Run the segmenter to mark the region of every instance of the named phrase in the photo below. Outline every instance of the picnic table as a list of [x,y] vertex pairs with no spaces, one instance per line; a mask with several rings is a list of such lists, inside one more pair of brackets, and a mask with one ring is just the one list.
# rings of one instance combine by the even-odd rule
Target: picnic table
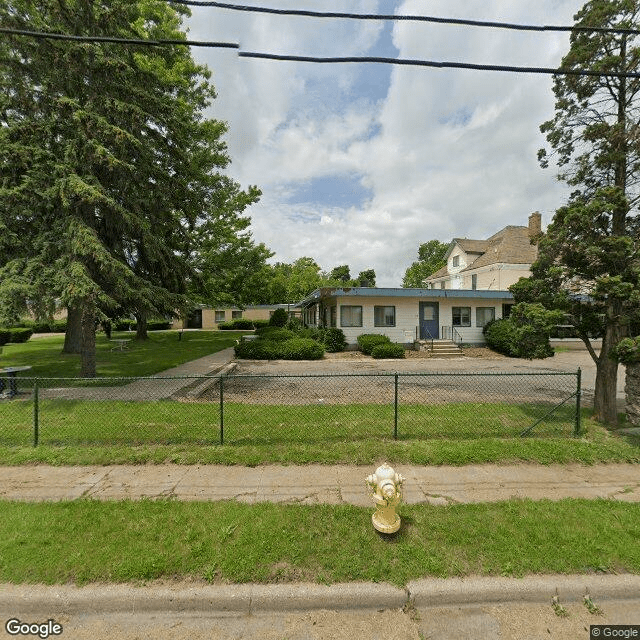
[[[29,366],[15,366],[13,367],[7,367],[0,369],[0,397],[4,397],[13,398],[17,393],[17,382],[16,375],[21,372],[29,370],[33,367]],[[8,383],[8,391],[4,392],[7,385],[2,376],[6,376]]]
[[111,349],[111,351],[118,350],[122,351],[126,349],[128,349],[127,344],[130,340],[131,339],[114,339],[110,341],[116,343]]

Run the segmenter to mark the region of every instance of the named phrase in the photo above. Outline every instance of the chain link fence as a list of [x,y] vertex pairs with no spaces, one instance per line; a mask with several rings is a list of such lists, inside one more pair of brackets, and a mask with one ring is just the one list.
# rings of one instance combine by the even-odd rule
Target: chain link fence
[[414,373],[301,375],[234,375],[209,377],[74,379],[14,378],[0,396],[0,445],[141,445],[145,444],[240,445],[272,445],[290,442],[317,444],[325,442],[376,439],[422,440],[427,439],[459,439],[567,436],[580,433],[580,371],[573,373],[546,372],[534,373]]

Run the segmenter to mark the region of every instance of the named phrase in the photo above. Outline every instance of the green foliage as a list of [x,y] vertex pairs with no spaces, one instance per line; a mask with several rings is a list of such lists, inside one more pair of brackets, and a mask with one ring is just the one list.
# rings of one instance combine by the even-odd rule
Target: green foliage
[[391,342],[387,336],[378,334],[362,334],[356,338],[361,351],[366,355],[370,355],[375,346],[383,344],[387,344]]
[[259,339],[257,340],[242,340],[234,347],[235,357],[242,359],[269,360],[278,358],[277,351],[278,353],[279,343],[265,339]]
[[402,286],[406,288],[420,288],[424,287],[424,280],[429,276],[437,271],[446,264],[445,255],[450,245],[436,240],[431,240],[420,245],[418,252],[418,261],[412,263],[407,269],[404,276]]
[[552,356],[554,352],[549,343],[549,336],[553,327],[563,321],[564,314],[560,311],[548,311],[541,303],[531,304],[521,303],[513,306],[510,318],[490,322],[484,327],[483,332],[489,346],[500,353],[513,357],[532,359],[541,359]]
[[320,359],[324,356],[325,350],[323,346],[314,340],[301,338],[295,338],[279,343],[280,349],[278,357],[288,360],[316,360]]
[[250,330],[254,329],[254,321],[247,319],[235,319],[230,321],[218,323],[216,327],[220,330]]
[[344,333],[341,329],[333,327],[323,328],[319,330],[320,333],[317,339],[325,347],[328,352],[343,352],[347,345],[347,342]]
[[[560,180],[575,188],[565,206],[559,208],[540,243],[538,260],[532,267],[532,282],[512,289],[517,301],[540,302],[550,309],[560,309],[567,314],[567,322],[574,325],[577,333],[585,342],[597,366],[594,406],[599,419],[609,423],[617,422],[616,393],[617,367],[608,353],[627,334],[627,327],[637,321],[640,308],[640,251],[638,231],[640,224],[637,207],[640,178],[640,143],[635,124],[640,120],[640,83],[634,78],[559,74],[554,76],[555,116],[540,126],[553,153],[540,149],[539,160],[544,168],[552,157],[557,162]],[[560,65],[564,69],[606,72],[639,72],[640,66],[636,34],[575,30],[570,35],[570,49]],[[577,26],[627,28],[638,23],[640,8],[637,0],[589,0],[575,16]],[[598,355],[589,342],[589,336],[603,334],[602,348]]]
[[9,342],[11,337],[10,330],[8,329],[4,329],[0,328],[0,346],[1,346]]
[[359,273],[357,279],[356,277],[357,286],[364,287],[376,287],[376,275],[374,269],[368,269]]
[[8,328],[9,338],[8,343],[24,343],[28,341],[33,333],[33,330],[29,328]]
[[376,359],[397,358],[405,358],[405,350],[403,345],[394,343],[390,343],[388,344],[379,344],[373,347],[371,351],[371,356]]
[[626,338],[620,341],[611,351],[611,357],[616,361],[625,365],[630,365],[640,363],[640,336],[633,338]]
[[283,308],[277,308],[273,313],[269,321],[269,325],[277,327],[283,327],[287,324],[289,317],[287,311]]
[[330,276],[331,279],[339,281],[346,284],[350,282],[351,278],[350,273],[350,269],[348,265],[342,265],[332,269]]
[[252,321],[254,329],[257,331],[259,329],[269,326],[269,320],[265,319],[257,319]]
[[293,331],[282,327],[272,326],[256,329],[257,334],[261,339],[279,342],[297,337]]
[[[118,307],[141,318],[167,315],[187,305],[186,283],[197,282],[212,245],[232,245],[226,258],[244,255],[243,240],[235,241],[248,224],[240,215],[260,194],[254,187],[245,192],[224,172],[230,162],[224,142],[225,124],[204,117],[215,95],[208,69],[195,63],[187,46],[141,47],[24,38],[7,34],[0,46],[0,308],[3,318],[29,309],[36,318],[48,318],[55,298],[71,311],[86,315],[86,328],[100,312],[108,316]],[[183,39],[182,19],[189,10],[147,0],[113,0],[106,3],[63,1],[35,4],[27,0],[9,0],[0,4],[0,24],[9,28],[141,38]],[[93,351],[89,337],[86,349]]]
[[[321,359],[324,354],[324,347],[314,340],[302,338],[291,337],[274,341],[269,333],[269,338],[261,338],[257,340],[242,340],[235,348],[235,354],[237,358],[248,359],[261,359],[310,360]],[[282,329],[283,332],[288,330]]]

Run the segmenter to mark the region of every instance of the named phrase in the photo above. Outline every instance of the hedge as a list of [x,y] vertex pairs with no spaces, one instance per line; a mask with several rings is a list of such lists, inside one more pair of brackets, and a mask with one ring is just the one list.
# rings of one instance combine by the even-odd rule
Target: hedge
[[243,319],[235,319],[230,321],[217,323],[218,330],[250,330],[254,329],[254,321],[245,318]]
[[9,342],[10,340],[11,335],[9,329],[0,329],[0,346],[1,346]]
[[249,341],[243,340],[238,343],[234,349],[236,358],[247,359],[264,359],[271,360],[275,359],[298,360],[314,360],[322,358],[325,351],[323,346],[314,340],[302,338],[294,338],[284,341],[275,341],[264,339],[253,340]]
[[395,343],[386,343],[384,344],[380,344],[374,347],[371,352],[372,357],[376,359],[389,358],[405,358],[405,350],[403,345]]
[[279,342],[291,339],[297,337],[295,333],[287,329],[271,326],[256,329],[256,333],[263,339]]
[[33,330],[29,328],[8,328],[9,338],[8,343],[23,343],[27,342],[33,333]]
[[378,334],[363,334],[356,338],[362,352],[367,355],[371,355],[373,348],[378,345],[391,343],[390,339],[387,336]]

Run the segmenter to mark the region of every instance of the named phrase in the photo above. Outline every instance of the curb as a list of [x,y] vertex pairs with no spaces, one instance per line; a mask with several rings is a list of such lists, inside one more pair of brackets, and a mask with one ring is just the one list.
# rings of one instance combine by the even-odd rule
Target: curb
[[524,578],[481,577],[442,579],[435,578],[412,581],[403,589],[389,584],[351,583],[324,585],[301,583],[282,585],[260,585],[256,584],[150,587],[135,587],[128,585],[49,586],[0,584],[0,609],[15,615],[41,612],[75,614],[162,612],[223,612],[251,614],[261,612],[316,610],[398,609],[409,603],[417,608],[510,603],[518,602],[548,603],[556,593],[562,602],[581,601],[587,591],[596,600],[640,600],[640,575],[572,575],[532,576]]

